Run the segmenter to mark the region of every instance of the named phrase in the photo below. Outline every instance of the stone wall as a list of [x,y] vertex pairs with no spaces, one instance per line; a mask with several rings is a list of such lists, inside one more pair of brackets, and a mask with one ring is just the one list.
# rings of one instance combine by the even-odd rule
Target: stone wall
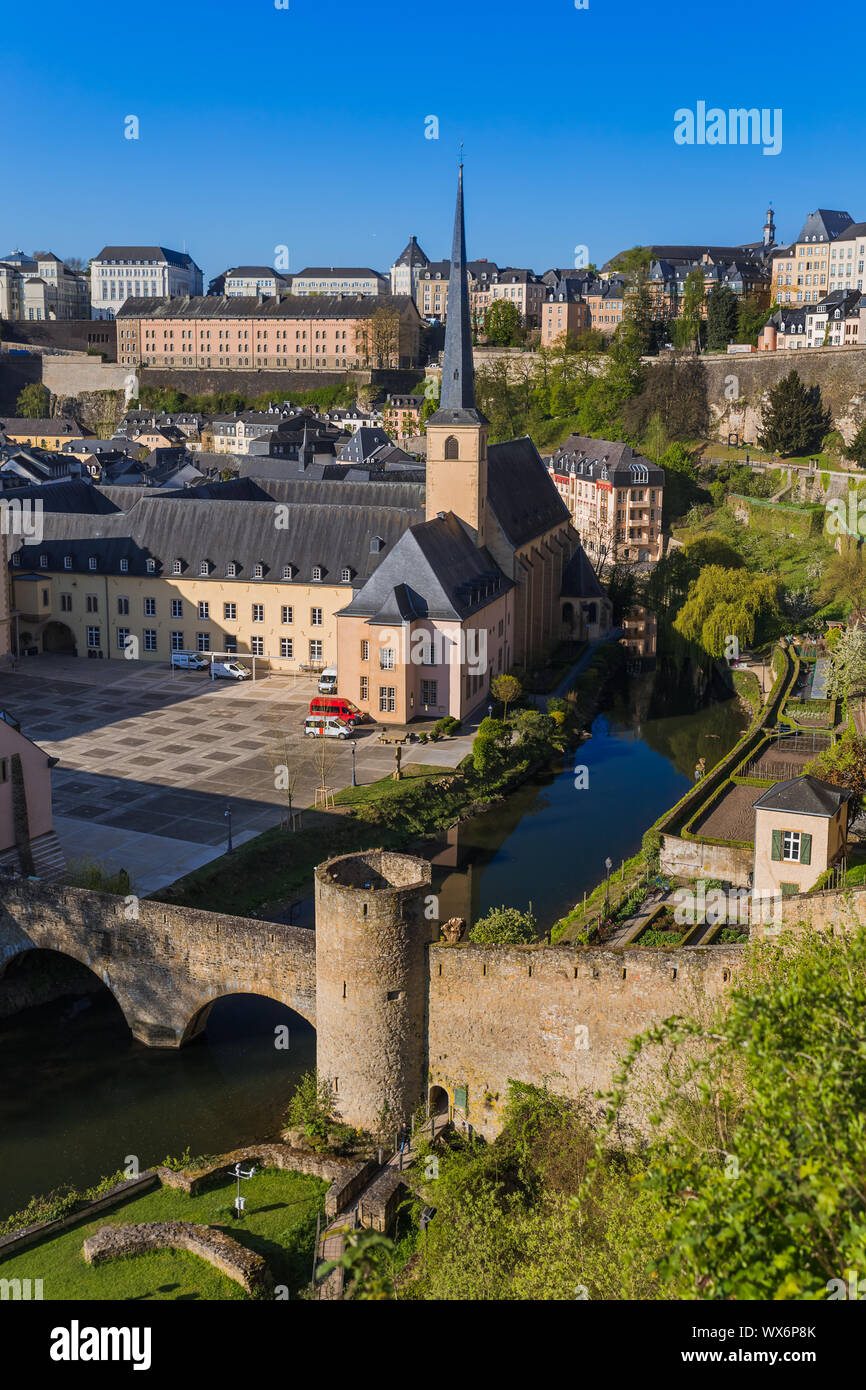
[[131,897],[125,898],[39,883],[24,883],[5,889],[0,908],[0,971],[11,958],[33,947],[59,951],[88,966],[114,994],[136,1039],[153,1046],[178,1046],[203,1030],[212,1004],[223,995],[240,992],[259,993],[285,1004],[313,1024],[315,1020],[315,934],[302,928],[205,912]]
[[42,381],[52,394],[61,398],[76,397],[85,392],[117,391],[123,395],[127,391],[132,395],[137,394],[137,378],[135,369],[113,363],[104,363],[95,357],[83,355],[74,357],[48,356],[42,357]]
[[263,1256],[249,1249],[214,1227],[182,1221],[165,1221],[123,1226],[105,1225],[83,1242],[83,1253],[86,1263],[98,1265],[115,1258],[124,1258],[166,1249],[183,1250],[204,1259],[229,1278],[239,1283],[252,1297],[264,1297],[273,1292],[273,1280]]
[[[669,834],[661,836],[660,869],[663,874],[693,878],[702,876],[728,881],[737,886],[747,886],[753,866],[753,850],[731,845],[716,845],[684,840]],[[756,798],[760,792],[756,788]]]
[[137,370],[142,386],[160,389],[175,389],[189,396],[197,396],[237,392],[247,398],[273,393],[283,399],[291,399],[293,394],[333,385],[352,384],[357,387],[373,383],[385,392],[405,393],[418,382],[422,370],[361,370],[344,372],[321,370],[272,370],[258,369],[240,370],[142,367]]
[[702,996],[718,997],[730,988],[742,947],[713,947],[672,950],[563,947],[496,947],[436,945],[429,951],[429,1086],[445,1087],[453,1104],[456,1088],[467,1088],[467,1119],[486,1138],[497,1134],[510,1079],[539,1085],[547,1078],[553,1089],[574,1097],[608,1086],[630,1039],[652,1023],[686,1010]]

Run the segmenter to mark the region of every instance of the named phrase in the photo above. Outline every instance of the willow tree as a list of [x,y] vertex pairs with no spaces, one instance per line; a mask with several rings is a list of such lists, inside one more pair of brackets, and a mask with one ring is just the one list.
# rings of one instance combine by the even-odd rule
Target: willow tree
[[708,565],[690,586],[686,600],[674,622],[674,628],[688,641],[702,647],[710,657],[719,658],[729,654],[729,640],[732,636],[744,647],[754,642],[759,619],[779,612],[779,581],[771,575],[755,575],[744,569],[733,569],[717,565]]

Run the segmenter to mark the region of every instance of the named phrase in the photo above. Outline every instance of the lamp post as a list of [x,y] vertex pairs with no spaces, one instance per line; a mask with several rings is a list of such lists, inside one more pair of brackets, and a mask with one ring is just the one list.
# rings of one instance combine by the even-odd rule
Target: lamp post
[[351,757],[352,761],[351,776],[351,783],[352,787],[357,786],[356,775],[356,747],[354,741],[351,744]]
[[227,802],[223,817],[227,820],[228,835],[227,852],[231,853],[233,849],[232,836],[232,814],[230,802]]
[[492,718],[493,712],[494,707],[492,703],[488,703],[488,717]]
[[606,882],[605,915],[609,914],[610,900],[609,891],[610,879],[610,875],[613,867],[613,863],[610,857],[605,858]]

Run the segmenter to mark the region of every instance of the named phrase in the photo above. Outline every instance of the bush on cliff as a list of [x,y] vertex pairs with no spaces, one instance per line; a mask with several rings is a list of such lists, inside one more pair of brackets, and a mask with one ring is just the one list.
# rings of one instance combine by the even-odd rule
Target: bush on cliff
[[469,939],[476,944],[499,945],[527,944],[536,941],[538,936],[538,925],[530,905],[525,913],[516,908],[502,906],[491,910],[483,917],[478,919],[469,932]]

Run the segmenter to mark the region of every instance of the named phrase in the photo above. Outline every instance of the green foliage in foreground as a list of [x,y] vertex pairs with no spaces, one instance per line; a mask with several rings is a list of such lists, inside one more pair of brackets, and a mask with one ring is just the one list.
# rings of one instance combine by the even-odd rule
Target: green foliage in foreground
[[530,904],[529,908],[525,913],[516,908],[503,906],[491,909],[487,914],[476,921],[469,933],[469,939],[477,944],[500,945],[528,944],[538,939],[538,925]]
[[[637,1187],[647,1202],[660,1204],[664,1222],[661,1254],[652,1258],[660,1280],[678,1298],[819,1300],[827,1297],[827,1282],[866,1265],[866,931],[850,935],[785,937],[749,948],[726,1011],[720,1006],[702,1016],[671,1019],[634,1040],[612,1096],[609,1119],[612,1129],[628,1097],[652,1101],[653,1137]],[[662,1065],[654,1091],[640,1078],[646,1053]],[[602,1172],[609,1161],[600,1149]]]

